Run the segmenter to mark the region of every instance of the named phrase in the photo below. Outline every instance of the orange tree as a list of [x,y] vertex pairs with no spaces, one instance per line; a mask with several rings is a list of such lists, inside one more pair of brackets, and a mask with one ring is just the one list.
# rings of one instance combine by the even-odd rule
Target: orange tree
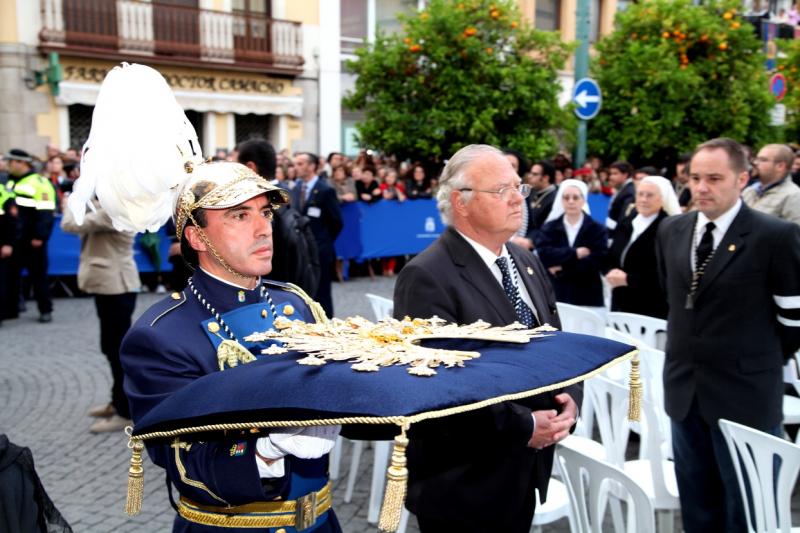
[[695,6],[691,0],[645,0],[630,4],[627,10],[617,15],[615,31],[599,42],[591,70],[602,89],[604,97],[601,113],[589,124],[589,149],[610,158],[627,158],[634,161],[664,161],[681,152],[690,151],[699,143],[718,136],[726,136],[755,146],[770,138],[769,111],[774,101],[769,95],[765,61],[752,26],[742,19],[736,7],[742,4],[736,0],[709,1]]
[[777,48],[782,52],[778,59],[778,70],[785,75],[787,82],[787,92],[783,101],[786,106],[787,113],[785,131],[785,142],[800,143],[800,39],[780,40]]
[[571,49],[556,33],[536,31],[523,22],[513,0],[430,0],[425,10],[401,18],[403,32],[393,35],[379,34],[374,44],[357,49],[357,60],[349,62],[349,67],[358,77],[353,91],[343,100],[346,107],[364,112],[364,118],[357,125],[359,140],[364,145],[413,159],[444,159],[463,146],[472,143],[487,143],[516,149],[532,158],[544,157],[557,151],[561,134],[572,131],[573,118],[558,103],[557,70],[562,68]]

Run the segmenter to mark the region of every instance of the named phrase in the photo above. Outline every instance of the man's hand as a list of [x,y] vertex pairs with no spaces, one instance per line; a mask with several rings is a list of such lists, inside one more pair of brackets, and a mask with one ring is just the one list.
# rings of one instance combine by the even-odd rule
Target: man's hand
[[511,242],[525,249],[530,250],[534,249],[534,244],[530,239],[516,235],[511,237]]
[[13,249],[11,245],[3,245],[0,249],[0,258],[4,259],[9,257],[13,254]]
[[553,445],[567,437],[571,428],[575,423],[577,415],[577,405],[568,393],[562,393],[555,396],[554,399],[559,405],[561,411],[560,415],[557,410],[542,410],[532,412],[535,422],[535,427],[534,432],[527,446],[537,449],[541,449],[548,446]]
[[591,254],[591,250],[587,247],[579,247],[574,251],[576,251],[576,255],[578,259],[582,259],[590,255]]
[[548,268],[548,271],[554,276],[558,275],[557,274],[563,270],[561,265],[555,265],[557,266],[552,266]]
[[31,246],[34,248],[38,248],[42,247],[43,243],[44,242],[40,239],[32,239],[31,242]]
[[623,270],[614,268],[607,273],[605,277],[611,287],[614,288],[622,286],[627,286],[627,274]]

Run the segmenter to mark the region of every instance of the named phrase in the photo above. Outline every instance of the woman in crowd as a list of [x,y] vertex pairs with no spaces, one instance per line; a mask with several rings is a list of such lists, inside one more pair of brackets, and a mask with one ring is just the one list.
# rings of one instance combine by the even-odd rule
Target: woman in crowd
[[379,186],[383,199],[388,200],[397,200],[398,202],[402,202],[406,200],[406,191],[404,186],[398,182],[398,174],[396,170],[392,168],[388,168],[386,171],[383,182]]
[[364,202],[371,203],[380,200],[381,196],[379,185],[374,176],[374,169],[370,167],[362,169],[361,179],[356,184],[356,188],[358,199]]
[[406,190],[409,199],[432,198],[432,194],[430,181],[427,177],[424,167],[419,164],[415,164],[412,169],[412,173],[410,179],[407,179]]
[[287,181],[287,170],[286,166],[282,165],[277,165],[275,169],[275,178],[273,184],[289,189],[293,188],[294,182]]
[[666,318],[668,310],[666,300],[661,295],[655,251],[655,241],[658,226],[665,217],[682,213],[679,202],[669,181],[661,176],[647,176],[636,185],[635,213],[619,222],[612,235],[613,240],[608,257],[608,271],[605,277],[612,289],[611,311],[620,311],[662,318]]
[[579,180],[567,179],[561,183],[554,201],[553,208],[536,240],[535,247],[544,265],[549,271],[558,301],[571,304],[592,307],[604,307],[601,273],[607,251],[607,232],[605,226],[598,223],[589,216],[589,210],[586,202],[588,191],[586,184]]
[[353,178],[347,175],[347,171],[346,166],[342,165],[334,169],[332,176],[332,183],[336,191],[337,198],[340,203],[356,202],[356,187]]

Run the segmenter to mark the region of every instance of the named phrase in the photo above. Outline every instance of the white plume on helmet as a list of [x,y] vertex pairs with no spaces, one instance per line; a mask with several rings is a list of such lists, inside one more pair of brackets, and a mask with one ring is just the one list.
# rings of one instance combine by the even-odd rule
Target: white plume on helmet
[[93,114],[90,135],[84,146],[81,164],[81,176],[76,182],[68,201],[68,207],[73,213],[78,224],[82,223],[87,206],[92,210],[92,200],[95,195],[111,218],[116,229],[139,232],[156,231],[172,216],[178,191],[189,176],[185,169],[186,163],[200,164],[203,159],[197,135],[163,76],[157,71],[144,65],[123,63],[110,71],[102,84]]

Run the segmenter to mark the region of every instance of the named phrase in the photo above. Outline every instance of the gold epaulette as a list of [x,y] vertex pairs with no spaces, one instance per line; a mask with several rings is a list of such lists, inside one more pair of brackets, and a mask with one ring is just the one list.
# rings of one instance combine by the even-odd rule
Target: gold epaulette
[[270,284],[294,294],[302,299],[310,309],[314,318],[316,323],[323,323],[328,322],[328,318],[326,315],[324,310],[320,304],[314,300],[300,287],[292,283],[288,283],[276,282],[272,280],[264,280],[265,283]]
[[156,322],[168,313],[174,310],[184,303],[186,302],[186,294],[182,291],[180,292],[175,292],[171,293],[170,297],[175,303],[156,316],[150,324],[150,326],[154,326]]

